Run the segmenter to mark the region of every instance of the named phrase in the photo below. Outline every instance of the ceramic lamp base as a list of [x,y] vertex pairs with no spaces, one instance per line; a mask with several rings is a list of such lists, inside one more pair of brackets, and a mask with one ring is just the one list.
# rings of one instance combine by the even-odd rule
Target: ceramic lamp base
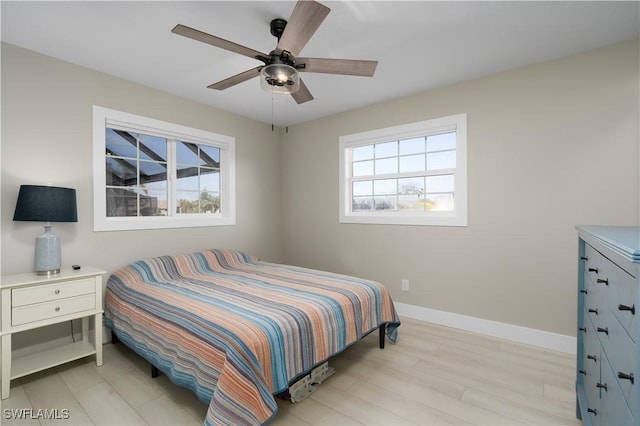
[[59,273],[61,265],[61,252],[59,238],[52,233],[52,225],[44,225],[45,232],[36,238],[34,265],[34,270],[37,275],[50,275]]

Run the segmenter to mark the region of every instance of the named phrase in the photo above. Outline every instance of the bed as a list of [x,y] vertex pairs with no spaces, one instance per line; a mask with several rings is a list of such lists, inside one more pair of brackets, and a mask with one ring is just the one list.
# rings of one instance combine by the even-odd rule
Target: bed
[[381,284],[369,280],[299,267],[264,262],[251,255],[235,250],[214,249],[188,254],[156,257],[137,261],[115,271],[107,282],[105,298],[105,323],[120,341],[135,351],[174,382],[193,391],[208,407],[205,425],[232,424],[265,424],[277,413],[276,395],[286,392],[290,385],[373,331],[380,330],[381,348],[385,337],[395,343],[400,322],[388,292]]

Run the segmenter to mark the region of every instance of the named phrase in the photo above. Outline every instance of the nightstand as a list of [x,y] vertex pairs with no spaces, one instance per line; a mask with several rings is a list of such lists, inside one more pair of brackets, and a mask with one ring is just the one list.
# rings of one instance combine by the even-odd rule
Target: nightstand
[[[106,272],[95,267],[83,266],[81,270],[64,269],[58,274],[47,276],[39,276],[31,273],[3,276],[0,282],[0,311],[1,361],[2,382],[1,399],[9,398],[11,380],[71,361],[95,354],[97,366],[102,365],[102,277]],[[19,357],[12,358],[12,334],[82,318],[82,339],[75,342]],[[93,342],[89,341],[89,317],[94,317],[94,335]]]

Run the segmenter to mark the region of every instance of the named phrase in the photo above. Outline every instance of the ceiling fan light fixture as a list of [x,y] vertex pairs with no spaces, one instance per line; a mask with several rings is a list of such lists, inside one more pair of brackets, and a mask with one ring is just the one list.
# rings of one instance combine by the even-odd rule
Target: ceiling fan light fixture
[[176,25],[170,32],[260,61],[264,64],[239,73],[207,86],[209,89],[224,90],[253,78],[259,76],[262,89],[271,94],[290,94],[298,105],[314,99],[306,85],[300,78],[298,71],[317,73],[372,77],[378,61],[345,59],[317,58],[302,58],[298,55],[328,15],[330,9],[316,1],[298,0],[288,20],[277,18],[270,22],[271,34],[278,39],[276,48],[267,54],[230,41],[181,24]]
[[300,87],[300,79],[297,70],[293,67],[286,64],[271,64],[262,68],[260,72],[260,84],[262,89],[269,93],[282,94],[291,94],[296,92]]

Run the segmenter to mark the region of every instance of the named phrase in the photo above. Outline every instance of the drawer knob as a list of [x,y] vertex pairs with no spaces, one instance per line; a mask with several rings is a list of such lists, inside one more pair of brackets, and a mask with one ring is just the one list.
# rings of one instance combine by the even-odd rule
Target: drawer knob
[[599,383],[597,383],[596,386],[598,388],[605,389],[603,390],[608,391],[608,388],[606,382],[605,384]]
[[596,313],[594,314],[598,315],[598,309],[592,308],[587,310],[589,311],[587,312],[592,313]]
[[586,289],[582,289],[581,291],[580,289],[580,293],[587,294],[588,294],[588,291]]
[[595,281],[598,283],[603,283],[608,286],[609,284],[608,279],[599,279],[599,278]]
[[57,289],[53,292],[57,295],[61,292],[59,291],[61,290]]
[[585,333],[587,332],[587,328],[585,327],[579,327],[579,331],[585,332]]
[[58,306],[56,306],[55,309],[56,312],[59,312],[60,311],[60,307]]
[[620,304],[618,307],[619,311],[628,311],[633,315],[635,315],[635,304],[630,307],[631,306],[628,306]]
[[597,362],[597,356],[595,355],[587,355],[587,357],[585,358],[590,359],[594,361]]
[[579,259],[586,261],[588,261],[588,257],[584,256],[583,256]]
[[595,272],[597,275],[598,271],[598,268],[588,268],[588,271],[591,272]]
[[598,410],[589,408],[588,407],[587,412],[593,414],[595,416],[597,416],[597,411]]
[[608,327],[603,328],[599,327],[597,328],[597,332],[606,333],[604,334],[608,335]]
[[581,374],[585,375],[586,377],[586,373],[587,374],[585,370],[579,370],[578,373]]
[[618,371],[617,376],[619,379],[628,380],[632,383],[630,384],[634,384],[634,377],[633,373],[627,374],[620,372],[619,373]]

